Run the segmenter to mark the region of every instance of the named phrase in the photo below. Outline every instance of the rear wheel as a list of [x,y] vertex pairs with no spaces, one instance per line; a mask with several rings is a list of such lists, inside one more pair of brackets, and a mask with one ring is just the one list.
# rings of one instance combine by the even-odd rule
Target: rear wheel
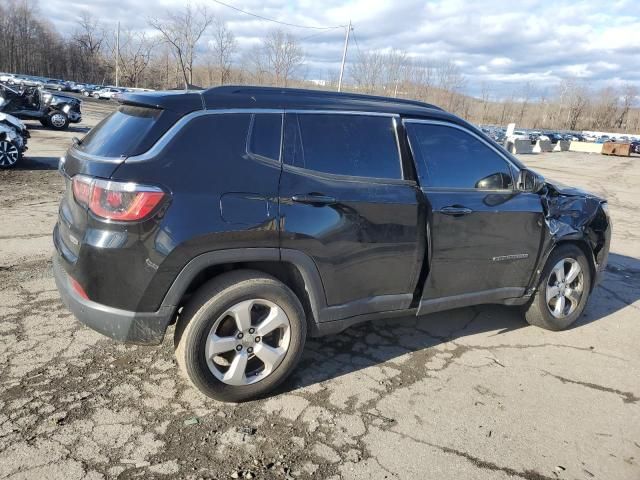
[[10,140],[5,138],[5,139],[0,140],[0,169],[6,169],[13,168],[18,162],[21,158],[22,154],[19,148]]
[[195,387],[208,396],[221,401],[240,402],[262,395],[272,390],[290,374],[300,359],[306,336],[306,324],[304,311],[298,299],[290,289],[273,277],[255,271],[236,271],[221,276],[202,286],[185,307],[180,317],[175,334],[176,356],[180,367]]
[[48,115],[47,120],[48,125],[52,128],[58,130],[63,130],[67,128],[69,124],[69,120],[67,115],[63,112],[59,111],[54,111]]
[[532,325],[551,330],[561,330],[567,328],[579,318],[585,309],[591,287],[591,272],[589,263],[583,251],[578,246],[567,244],[558,247],[552,252],[545,266],[536,294],[528,306],[525,315],[527,321]]

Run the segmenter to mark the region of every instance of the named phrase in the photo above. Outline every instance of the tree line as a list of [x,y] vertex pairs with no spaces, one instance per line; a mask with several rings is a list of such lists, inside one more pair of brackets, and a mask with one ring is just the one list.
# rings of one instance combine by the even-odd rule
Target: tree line
[[[299,38],[281,29],[273,29],[251,49],[241,52],[234,34],[225,22],[215,16],[204,6],[187,6],[170,10],[147,20],[148,30],[121,29],[118,38],[115,29],[85,12],[80,12],[72,33],[63,36],[39,12],[37,0],[5,0],[0,6],[0,71],[34,75],[107,85],[115,83],[117,66],[118,83],[125,86],[163,89],[189,85],[211,86],[225,84],[251,84],[336,89],[338,72],[330,72],[320,85],[305,78],[305,53]],[[638,91],[633,85],[611,86],[596,91],[577,79],[565,79],[552,91],[536,89],[532,83],[517,86],[508,97],[500,96],[487,84],[480,85],[480,95],[475,97],[464,94],[469,85],[463,71],[453,61],[426,64],[401,51],[362,51],[358,50],[347,65],[345,90],[357,92],[416,99],[438,105],[475,123],[503,125],[512,121],[525,128],[640,132],[640,111],[637,107]]]

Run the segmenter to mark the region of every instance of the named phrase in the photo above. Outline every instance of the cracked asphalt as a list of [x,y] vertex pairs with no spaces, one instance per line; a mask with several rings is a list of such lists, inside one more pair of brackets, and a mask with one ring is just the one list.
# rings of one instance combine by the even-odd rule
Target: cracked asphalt
[[614,224],[610,263],[603,282],[590,299],[585,315],[571,330],[554,333],[528,326],[517,310],[499,306],[468,308],[423,317],[378,321],[349,329],[342,334],[308,342],[303,361],[293,376],[270,398],[239,405],[223,404],[204,398],[180,376],[173,357],[172,329],[161,348],[119,345],[80,325],[61,304],[51,275],[51,234],[63,184],[54,167],[73,135],[80,135],[110,108],[108,103],[84,102],[85,122],[74,132],[56,133],[34,127],[28,158],[20,169],[0,173],[0,479],[202,478],[461,479],[640,479],[640,215],[640,159],[561,153],[522,157],[525,162],[545,175],[608,196]]

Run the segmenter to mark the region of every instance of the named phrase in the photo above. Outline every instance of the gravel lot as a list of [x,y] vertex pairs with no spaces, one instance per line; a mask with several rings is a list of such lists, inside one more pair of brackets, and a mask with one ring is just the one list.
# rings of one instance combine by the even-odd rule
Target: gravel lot
[[174,361],[171,330],[162,348],[121,346],[80,325],[61,305],[51,273],[51,233],[63,184],[54,167],[72,138],[96,123],[114,104],[89,100],[83,106],[85,121],[70,132],[56,133],[33,126],[30,148],[22,169],[0,173],[0,478],[206,478],[485,479],[640,479],[640,190],[640,158],[612,158],[587,154],[561,153],[522,157],[525,162],[547,176],[607,196],[615,226],[609,265],[603,284],[594,292],[584,317],[570,331],[554,333],[527,326],[517,311],[497,305],[463,309],[418,318],[376,322],[351,329],[338,336],[308,342],[303,363],[276,396],[240,405],[221,404],[202,397],[179,375]]

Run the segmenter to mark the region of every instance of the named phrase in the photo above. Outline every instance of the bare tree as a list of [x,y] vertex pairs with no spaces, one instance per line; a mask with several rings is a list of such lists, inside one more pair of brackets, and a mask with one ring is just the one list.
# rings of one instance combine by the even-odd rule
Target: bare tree
[[589,103],[590,93],[587,87],[580,83],[576,82],[569,82],[567,90],[568,112],[566,127],[571,130],[575,130],[582,116],[585,112]]
[[[227,82],[231,73],[232,57],[237,47],[237,43],[234,35],[223,21],[217,20],[214,25],[215,29],[213,35],[213,39],[209,44],[211,60],[213,60],[212,64],[218,74],[219,85],[223,85]],[[212,72],[210,71],[210,77]],[[210,78],[210,83],[212,83]]]
[[[149,38],[145,31],[133,31],[126,29],[121,31],[118,55],[121,72],[122,83],[129,86],[138,87],[143,77],[145,71],[149,65],[156,42],[155,38]],[[111,44],[112,58],[116,56],[116,50],[115,45]]]
[[364,93],[374,93],[383,86],[385,74],[384,68],[385,66],[385,56],[383,53],[374,51],[365,51],[358,54],[356,61],[352,64],[350,69],[352,77],[358,90]]
[[167,12],[164,19],[150,19],[148,22],[150,26],[160,32],[164,39],[172,48],[172,52],[179,66],[183,77],[185,88],[193,82],[193,72],[196,55],[196,47],[202,36],[212,23],[214,19],[206,7],[202,6],[193,7],[189,4],[177,13]]
[[638,89],[632,85],[628,85],[623,88],[622,103],[622,108],[616,123],[617,128],[622,129],[631,108],[636,101],[638,97]]
[[263,40],[262,51],[264,58],[264,63],[270,73],[274,76],[275,84],[286,87],[295,72],[304,62],[304,53],[294,36],[279,29],[270,32]]

